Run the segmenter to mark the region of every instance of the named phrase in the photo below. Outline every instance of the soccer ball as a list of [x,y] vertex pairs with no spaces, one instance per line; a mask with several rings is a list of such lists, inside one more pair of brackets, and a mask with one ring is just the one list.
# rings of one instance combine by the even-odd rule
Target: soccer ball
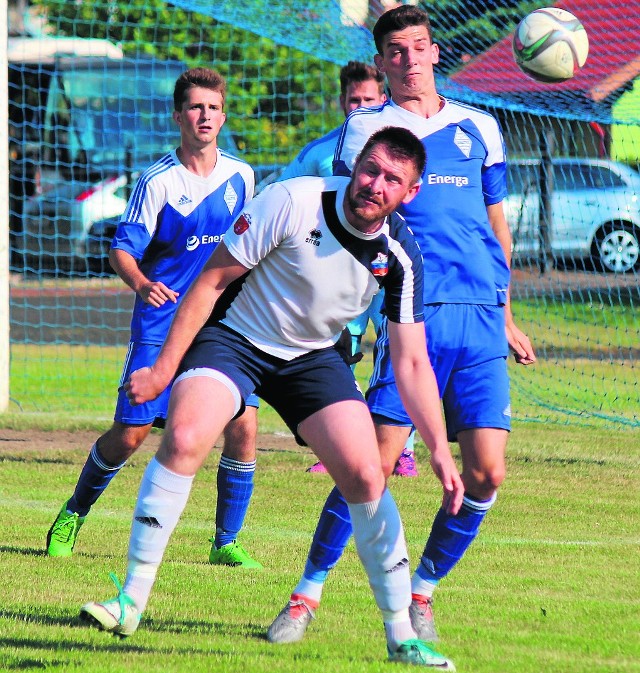
[[538,81],[548,83],[562,82],[573,77],[586,61],[589,50],[588,36],[581,22],[571,13],[562,9],[552,7],[535,10],[522,19],[515,32],[512,45],[515,62],[525,74]]

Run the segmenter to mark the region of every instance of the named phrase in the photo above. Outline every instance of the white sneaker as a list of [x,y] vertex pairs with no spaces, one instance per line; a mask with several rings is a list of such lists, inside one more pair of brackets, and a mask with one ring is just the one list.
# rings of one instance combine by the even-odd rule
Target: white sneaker
[[438,636],[435,627],[433,613],[433,599],[425,597],[424,601],[413,597],[409,609],[409,614],[412,626],[421,641],[434,642],[438,641]]
[[115,575],[111,573],[110,577],[114,582],[119,593],[115,598],[101,603],[97,602],[88,602],[80,608],[80,619],[86,623],[124,638],[132,635],[136,630],[139,624],[141,616],[133,599],[124,592]]
[[297,642],[302,640],[310,622],[314,617],[314,611],[302,598],[295,600],[290,600],[277,616],[270,626],[267,632],[267,640],[272,643],[278,643],[280,644]]

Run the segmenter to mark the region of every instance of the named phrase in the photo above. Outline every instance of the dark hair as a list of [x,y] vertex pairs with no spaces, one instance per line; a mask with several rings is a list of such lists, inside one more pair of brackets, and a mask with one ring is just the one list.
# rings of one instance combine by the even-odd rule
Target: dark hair
[[358,157],[358,162],[367,156],[375,145],[383,144],[391,156],[395,159],[408,160],[412,161],[417,173],[417,178],[421,177],[426,165],[426,151],[420,140],[410,131],[402,127],[386,126],[373,133],[366,142]]
[[358,83],[373,80],[377,82],[381,95],[384,91],[384,75],[374,66],[358,61],[350,61],[340,69],[340,88],[342,97],[346,96],[346,92],[347,88],[351,83],[358,82]]
[[193,87],[200,87],[219,92],[222,98],[222,105],[224,106],[226,91],[226,83],[224,77],[214,70],[209,68],[197,67],[188,70],[182,73],[178,78],[175,84],[173,97],[174,101],[174,110],[180,111],[188,90]]
[[433,43],[432,30],[428,14],[420,8],[412,5],[401,5],[389,10],[380,16],[373,29],[373,34],[377,52],[382,55],[384,46],[384,39],[389,33],[399,31],[412,26],[425,26],[428,32],[429,40]]

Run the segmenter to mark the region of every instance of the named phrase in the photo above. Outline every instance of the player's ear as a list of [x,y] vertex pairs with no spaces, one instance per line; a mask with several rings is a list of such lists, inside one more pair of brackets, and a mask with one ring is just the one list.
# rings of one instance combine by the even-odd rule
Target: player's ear
[[181,114],[178,110],[174,110],[172,114],[172,116],[175,122],[178,126],[181,126]]
[[384,73],[384,64],[383,57],[379,54],[375,54],[374,57],[374,62],[378,70],[382,73]]
[[439,45],[435,43],[431,45],[432,55],[432,64],[436,64],[439,63]]
[[419,191],[421,182],[417,182],[410,187],[407,193],[402,201],[402,203],[406,204],[413,200]]

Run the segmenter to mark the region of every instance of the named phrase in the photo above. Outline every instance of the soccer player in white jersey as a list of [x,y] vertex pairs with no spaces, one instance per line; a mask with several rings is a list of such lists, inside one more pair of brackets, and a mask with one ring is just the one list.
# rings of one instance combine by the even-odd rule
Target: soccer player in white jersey
[[[425,276],[424,297],[426,342],[443,403],[449,440],[460,444],[465,498],[459,513],[442,508],[437,513],[421,559],[412,580],[411,618],[414,628],[423,641],[437,640],[432,611],[432,596],[437,585],[462,557],[496,498],[496,492],[505,475],[505,450],[511,423],[507,358],[509,347],[522,365],[533,363],[536,357],[529,340],[514,323],[509,304],[509,285],[511,240],[502,205],[506,190],[504,142],[496,120],[485,112],[443,98],[436,92],[433,68],[439,57],[438,46],[433,43],[428,15],[420,8],[405,4],[385,12],[375,24],[376,65],[386,76],[392,99],[377,109],[355,111],[347,118],[337,147],[334,168],[338,174],[348,175],[364,142],[376,129],[391,124],[410,129],[426,147],[427,163],[419,195],[400,209],[422,250]],[[337,562],[350,536],[349,511],[340,492],[335,488],[327,500],[316,530],[303,575],[288,603],[269,628],[273,641],[292,642],[301,640],[319,602],[328,572]],[[389,357],[387,323],[383,320],[374,355],[374,369],[366,399],[373,416],[385,474],[389,475],[412,427],[411,415],[400,397]]]
[[[357,108],[378,106],[386,101],[386,95],[384,91],[384,77],[376,67],[359,61],[350,61],[340,69],[340,94],[339,103],[345,117]],[[341,129],[341,125],[318,139],[310,142],[285,169],[278,179],[283,180],[303,176],[312,176],[325,177],[333,175],[333,158]],[[381,320],[381,310],[385,293],[380,292],[374,298],[368,309],[346,326],[351,336],[351,352],[354,364],[361,359],[361,343],[370,319],[377,333]],[[401,476],[417,476],[413,446],[413,432],[394,470],[394,474]],[[325,466],[319,461],[306,470],[312,473],[327,473]]]
[[[117,229],[110,252],[110,261],[115,271],[136,293],[131,325],[131,338],[122,376],[113,425],[93,445],[71,498],[64,503],[47,536],[48,556],[71,556],[80,529],[90,509],[131,455],[140,447],[153,426],[164,427],[170,391],[170,386],[153,402],[135,407],[130,404],[122,387],[130,372],[154,361],[179,303],[230,225],[254,194],[254,174],[249,165],[217,148],[217,136],[226,118],[224,111],[226,83],[216,70],[196,67],[185,72],[177,79],[174,89],[174,119],[180,131],[180,146],[157,161],[141,174]],[[224,446],[218,473],[218,506],[216,516],[216,534],[209,562],[248,567],[261,567],[235,540],[247,510],[253,486],[258,399],[254,397],[248,401],[246,413],[226,428]]]
[[348,321],[361,313],[381,286],[385,288],[391,350],[404,400],[432,453],[432,465],[442,484],[447,511],[456,512],[462,501],[462,483],[449,448],[439,408],[437,385],[426,352],[422,322],[422,259],[414,238],[395,209],[415,196],[425,160],[424,150],[415,136],[406,130],[392,127],[379,130],[365,145],[350,178],[298,178],[271,185],[247,206],[214,253],[179,308],[155,364],[132,373],[125,387],[132,402],[144,403],[159,394],[176,373],[162,445],[145,470],[134,512],[126,582],[116,598],[102,603],[86,603],[80,617],[103,629],[125,636],[135,632],[168,541],[186,503],[193,479],[221,431],[244,407],[248,396],[255,392],[275,408],[302,443],[307,443],[326,466],[347,500],[358,550],[384,621],[389,660],[453,670],[453,664],[417,639],[408,614],[411,597],[409,565],[402,526],[393,498],[386,488],[372,419],[352,371],[334,346]]

